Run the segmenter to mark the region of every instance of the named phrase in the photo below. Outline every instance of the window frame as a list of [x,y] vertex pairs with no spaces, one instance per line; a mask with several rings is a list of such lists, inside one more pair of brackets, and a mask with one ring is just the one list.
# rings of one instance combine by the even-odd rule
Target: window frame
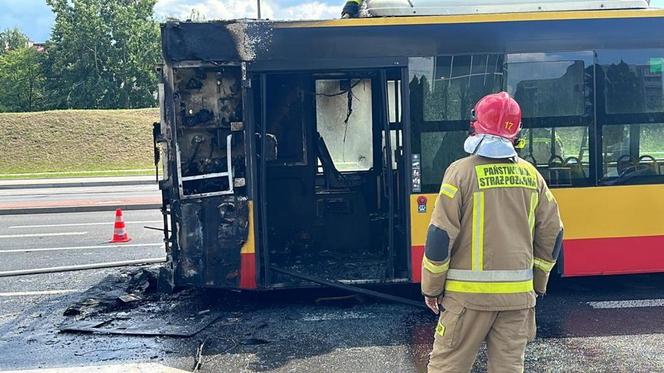
[[[603,171],[605,162],[603,153],[604,145],[604,127],[617,126],[627,126],[632,132],[633,126],[638,126],[640,131],[643,124],[660,124],[664,127],[664,109],[660,112],[613,113],[609,113],[606,106],[607,97],[606,94],[606,73],[596,73],[596,83],[597,90],[595,99],[598,145],[596,150],[597,164],[597,170],[596,183],[598,186],[621,185],[634,185],[657,184],[664,183],[664,175],[655,175],[626,178],[622,179],[614,176],[610,177],[605,176]],[[623,51],[630,52],[638,52],[645,53],[648,51],[658,51],[664,56],[664,48],[625,48],[621,49],[595,49],[595,67],[600,66],[600,62],[607,63],[601,60],[601,54],[607,52],[613,54]],[[639,143],[633,144],[631,134],[629,140],[630,156],[635,145],[638,148]]]
[[[598,167],[596,149],[598,143],[595,114],[596,96],[595,89],[596,69],[595,52],[591,50],[563,52],[531,62],[539,62],[572,61],[573,57],[584,62],[584,71],[592,65],[592,75],[584,73],[584,91],[585,109],[582,115],[524,118],[523,122],[524,128],[557,128],[584,127],[588,128],[588,173],[584,182],[578,182],[571,186],[554,186],[555,188],[580,187],[596,186]],[[424,121],[424,100],[423,93],[417,93],[415,98],[410,85],[414,77],[420,75],[409,71],[409,95],[411,115],[411,154],[419,154],[422,163],[422,135],[431,132],[467,131],[469,127],[469,120]],[[508,67],[510,56],[518,56],[523,57],[528,54],[515,54],[487,53],[487,55],[495,55],[502,59],[503,63],[501,89],[506,90],[509,72]],[[440,185],[424,183],[425,175],[421,174],[421,193],[435,193]],[[468,54],[457,54],[453,55],[442,55],[423,58],[434,58],[434,67],[436,63],[435,58],[455,56],[468,56]],[[518,61],[514,63],[521,63],[530,61]]]

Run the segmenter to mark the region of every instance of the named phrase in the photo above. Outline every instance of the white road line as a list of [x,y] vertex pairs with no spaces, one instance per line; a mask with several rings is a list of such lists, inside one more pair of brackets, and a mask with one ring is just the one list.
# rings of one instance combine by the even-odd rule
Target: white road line
[[[64,227],[84,226],[103,225],[113,225],[113,221],[109,222],[81,223],[52,224],[38,225],[23,225],[13,226],[7,227],[10,229],[24,229],[41,228]],[[163,223],[163,220],[157,220],[153,221],[125,221],[125,224],[148,224]]]
[[337,313],[327,312],[329,313],[315,314],[306,314],[302,317],[301,321],[323,321],[359,319],[366,319],[375,317],[375,315],[368,314],[357,312],[347,312]]
[[[3,370],[2,373],[93,373],[105,373],[128,372],[150,372],[173,373],[186,373],[187,371],[178,369],[155,363],[125,363],[123,364],[116,364],[92,366],[74,367],[45,368],[25,370]],[[107,351],[113,351],[110,346]]]
[[5,253],[28,253],[33,252],[56,251],[78,250],[99,249],[119,248],[138,247],[154,247],[163,246],[163,243],[146,243],[144,244],[135,244],[107,245],[85,246],[69,247],[47,248],[37,248],[6,250],[0,250],[0,254]]
[[0,293],[0,297],[11,297],[30,296],[53,295],[59,295],[79,292],[82,290],[76,289],[67,289],[63,290],[52,290],[38,291],[16,292],[8,292]]
[[590,306],[595,309],[611,309],[632,308],[655,307],[664,307],[664,299],[644,299],[642,300],[633,300],[611,301],[585,302]]
[[17,238],[43,237],[62,236],[67,236],[84,235],[88,233],[89,232],[60,232],[58,233],[45,233],[27,234],[5,235],[0,235],[0,239]]
[[[28,173],[4,174],[0,174],[0,177],[29,176],[44,175],[74,174],[82,174],[105,173],[115,173],[132,172],[137,173],[139,172],[154,171],[154,169],[130,169],[128,170],[119,170],[97,171],[76,171],[68,172],[70,171],[54,172],[50,172]],[[140,174],[136,176],[141,176]]]

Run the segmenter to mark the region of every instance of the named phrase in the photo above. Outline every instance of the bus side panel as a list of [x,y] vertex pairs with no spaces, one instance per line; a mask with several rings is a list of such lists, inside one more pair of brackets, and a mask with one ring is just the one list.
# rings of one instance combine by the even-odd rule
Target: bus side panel
[[664,272],[664,189],[664,185],[635,185],[588,188],[554,189],[553,192],[559,202],[562,219],[565,227],[564,260],[564,276],[575,276],[656,272]]
[[664,236],[651,236],[649,237],[631,237],[569,240],[564,241],[564,276],[578,276],[624,274],[664,272]]
[[248,201],[249,216],[248,223],[248,229],[247,240],[243,243],[240,254],[240,280],[239,287],[243,289],[257,289],[257,275],[256,268],[257,268],[255,251],[254,218],[254,214],[253,201]]
[[410,250],[411,263],[410,276],[411,282],[417,283],[421,282],[421,268],[427,231],[430,219],[435,203],[437,196],[436,194],[427,194],[423,195],[410,195],[411,233],[411,252]]
[[[581,276],[664,272],[664,198],[664,185],[638,185],[628,186],[552,189],[560,205],[561,216],[565,227],[565,238],[563,252],[563,276]],[[437,194],[411,195],[411,282],[419,282],[421,278],[421,264],[426,236],[426,232]]]

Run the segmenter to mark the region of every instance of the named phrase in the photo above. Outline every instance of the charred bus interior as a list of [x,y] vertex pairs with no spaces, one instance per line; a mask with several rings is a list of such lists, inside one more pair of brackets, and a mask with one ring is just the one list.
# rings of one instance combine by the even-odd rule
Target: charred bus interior
[[403,140],[400,98],[401,70],[263,74],[257,83],[260,87],[255,101],[263,104],[256,109],[259,144],[259,185],[261,204],[262,230],[264,277],[265,285],[270,287],[291,286],[300,280],[269,270],[274,267],[321,278],[352,282],[384,282],[407,278],[407,231],[405,218]]

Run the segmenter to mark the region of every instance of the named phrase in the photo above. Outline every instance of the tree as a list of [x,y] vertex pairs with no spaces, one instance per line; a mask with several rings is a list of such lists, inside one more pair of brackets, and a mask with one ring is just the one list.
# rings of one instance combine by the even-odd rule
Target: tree
[[20,48],[11,50],[0,56],[0,112],[15,112],[39,110],[43,108],[43,93],[44,77],[41,64],[43,59],[43,54],[31,47],[24,46]]
[[154,106],[157,81],[154,66],[160,61],[158,24],[153,18],[153,10],[156,0],[47,0],[56,17],[51,39],[46,45],[47,57],[45,67],[48,77],[47,84],[50,106],[54,108],[130,108]]
[[10,29],[6,29],[0,33],[0,56],[4,54],[9,51],[21,48],[24,48],[28,46],[29,40],[27,36],[17,28]]

